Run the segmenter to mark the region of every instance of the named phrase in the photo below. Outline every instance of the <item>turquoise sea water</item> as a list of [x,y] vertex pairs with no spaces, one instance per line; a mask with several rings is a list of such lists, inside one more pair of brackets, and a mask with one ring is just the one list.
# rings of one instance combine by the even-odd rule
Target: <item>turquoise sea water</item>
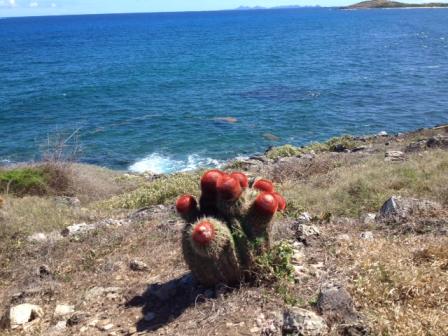
[[[47,17],[0,19],[0,162],[17,162],[38,159],[39,149],[49,136],[59,133],[69,133],[79,128],[82,161],[120,169],[144,170],[149,169],[159,172],[175,171],[218,162],[239,155],[249,155],[262,151],[268,146],[289,143],[300,145],[345,133],[364,134],[382,131],[397,132],[448,122],[448,9],[343,11],[334,9],[281,10]],[[280,141],[266,139],[266,133],[276,135]],[[222,121],[223,116],[235,118],[237,122]]]

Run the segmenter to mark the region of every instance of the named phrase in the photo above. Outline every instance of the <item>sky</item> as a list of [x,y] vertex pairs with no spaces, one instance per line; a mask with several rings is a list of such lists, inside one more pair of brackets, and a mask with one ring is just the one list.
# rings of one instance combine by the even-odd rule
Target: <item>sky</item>
[[[233,9],[242,6],[261,6],[268,7],[290,5],[302,5],[339,6],[346,5],[359,1],[341,0],[0,0],[0,17],[23,16],[54,15],[80,14],[116,13],[139,12],[163,12],[186,11],[201,11],[214,10]],[[411,0],[405,2],[420,2]]]

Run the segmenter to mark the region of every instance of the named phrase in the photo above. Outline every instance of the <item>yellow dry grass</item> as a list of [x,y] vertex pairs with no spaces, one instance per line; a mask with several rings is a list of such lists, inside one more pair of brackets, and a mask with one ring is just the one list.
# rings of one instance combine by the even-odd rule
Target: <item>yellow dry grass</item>
[[[293,179],[284,181],[279,189],[288,201],[288,205],[290,212],[305,210],[317,213],[331,213],[335,215],[340,215],[356,217],[365,212],[376,212],[387,198],[393,195],[428,198],[448,205],[448,151],[429,151],[423,153],[411,155],[407,161],[395,163],[385,162],[381,156],[374,156],[360,163],[352,165],[337,167],[325,174],[310,175],[307,180]],[[291,176],[295,175],[291,172]]]
[[378,238],[371,242],[359,241],[349,245],[339,257],[339,267],[349,271],[351,276],[350,289],[362,311],[371,325],[374,335],[398,335],[402,336],[435,335],[439,336],[448,335],[448,237],[416,236],[407,237],[392,237]]

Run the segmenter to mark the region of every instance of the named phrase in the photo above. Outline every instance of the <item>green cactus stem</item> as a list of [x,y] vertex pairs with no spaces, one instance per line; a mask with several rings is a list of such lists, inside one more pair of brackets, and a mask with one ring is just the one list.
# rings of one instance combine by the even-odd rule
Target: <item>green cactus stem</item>
[[[183,247],[184,257],[192,272],[198,281],[206,285],[214,285],[218,283],[233,284],[238,284],[241,280],[241,270],[240,265],[232,235],[227,225],[213,218],[206,217],[199,220],[194,224],[188,227],[183,237]],[[211,272],[215,273],[212,275],[208,274]]]

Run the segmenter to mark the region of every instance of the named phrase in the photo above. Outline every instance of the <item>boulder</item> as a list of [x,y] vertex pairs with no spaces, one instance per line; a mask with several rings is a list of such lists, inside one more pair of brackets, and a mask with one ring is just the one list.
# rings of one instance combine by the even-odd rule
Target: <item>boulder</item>
[[404,158],[404,153],[400,151],[387,151],[385,154],[385,161],[394,162],[400,161],[404,161],[405,157]]
[[60,232],[63,237],[67,237],[79,235],[87,232],[96,229],[97,226],[94,224],[79,223],[81,224],[74,224],[67,227]]
[[25,303],[12,307],[9,312],[8,320],[10,329],[14,329],[27,323],[40,318],[44,315],[44,313],[41,307],[33,304]]
[[299,335],[304,336],[316,336],[327,335],[328,331],[328,327],[325,322],[323,318],[319,316],[314,312],[299,308],[290,308],[284,312],[283,317],[283,326],[282,328],[283,334]]
[[61,304],[58,304],[55,309],[54,314],[55,317],[62,317],[74,313],[74,306]]
[[314,225],[311,225],[299,224],[296,231],[296,236],[297,240],[308,246],[312,244],[319,239],[320,235],[320,231],[318,227]]
[[392,217],[398,217],[405,218],[416,212],[419,213],[431,211],[441,209],[441,205],[435,202],[430,201],[426,200],[421,200],[413,198],[404,198],[397,196],[393,196],[387,200],[380,209],[378,217],[381,219],[386,219]]
[[353,301],[350,295],[344,287],[338,284],[332,283],[326,283],[321,288],[318,297],[316,305],[318,312],[334,323],[344,323],[342,324],[352,323],[358,320],[359,316],[354,307]]

